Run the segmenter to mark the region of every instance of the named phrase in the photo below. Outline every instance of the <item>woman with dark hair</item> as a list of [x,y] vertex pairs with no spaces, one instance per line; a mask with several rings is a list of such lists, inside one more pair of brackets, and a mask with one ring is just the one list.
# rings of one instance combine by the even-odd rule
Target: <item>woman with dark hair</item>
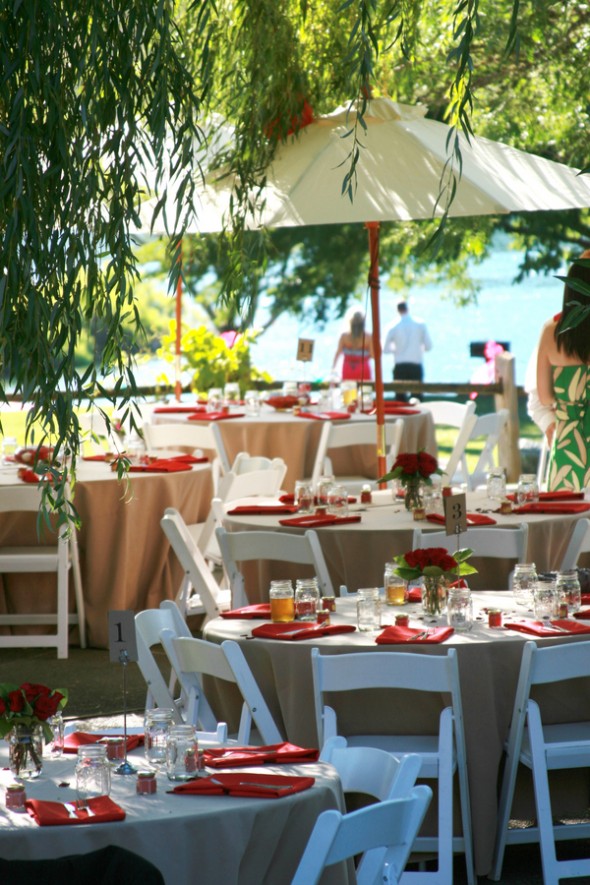
[[[564,289],[562,312],[544,325],[540,338],[537,365],[537,393],[542,404],[555,410],[555,428],[550,456],[548,490],[565,489],[580,491],[590,485],[590,259],[590,249],[581,255],[582,260],[570,267]],[[584,292],[574,288],[574,281],[580,281]]]
[[341,380],[369,381],[373,378],[369,361],[374,358],[372,338],[365,333],[365,316],[361,311],[355,310],[350,316],[349,322],[350,326],[348,332],[343,333],[340,337],[333,363],[334,368],[340,356],[343,356]]

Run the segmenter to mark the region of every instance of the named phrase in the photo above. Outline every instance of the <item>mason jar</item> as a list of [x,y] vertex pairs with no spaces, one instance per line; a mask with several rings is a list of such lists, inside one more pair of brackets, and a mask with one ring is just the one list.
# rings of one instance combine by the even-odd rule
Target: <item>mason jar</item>
[[159,765],[165,765],[167,741],[170,729],[174,723],[174,713],[172,709],[166,708],[155,708],[146,710],[144,721],[144,750],[146,759],[150,764]]
[[359,588],[357,596],[357,625],[359,630],[365,632],[376,631],[381,628],[381,605],[379,592],[379,588]]
[[537,579],[537,572],[535,563],[521,563],[515,565],[513,574],[512,587],[513,594],[516,604],[531,608],[533,604],[533,592]]
[[197,734],[194,726],[186,724],[172,726],[168,735],[166,753],[166,768],[168,779],[175,781],[185,781],[197,776],[199,767]]
[[556,585],[557,603],[564,603],[567,605],[568,613],[579,612],[581,605],[581,588],[578,576],[577,569],[563,571],[558,573],[556,581]]
[[292,584],[290,580],[276,580],[271,581],[269,593],[271,618],[272,623],[294,622],[295,614],[294,593]]
[[106,755],[106,746],[101,744],[92,744],[79,747],[77,754],[77,762],[75,770],[76,780],[76,789],[78,801],[83,807],[89,799],[109,795],[111,786],[111,776],[110,767]]
[[316,621],[316,613],[320,599],[320,593],[316,577],[310,579],[297,579],[295,593],[295,612],[296,620],[301,621]]

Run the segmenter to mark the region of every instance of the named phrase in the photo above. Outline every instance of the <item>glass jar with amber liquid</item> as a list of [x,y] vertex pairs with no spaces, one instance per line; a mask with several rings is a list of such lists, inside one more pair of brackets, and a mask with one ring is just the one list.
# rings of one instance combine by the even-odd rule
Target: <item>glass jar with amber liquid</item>
[[271,581],[269,595],[270,601],[271,619],[273,623],[282,623],[294,621],[295,616],[294,593],[292,584],[290,580],[276,580]]

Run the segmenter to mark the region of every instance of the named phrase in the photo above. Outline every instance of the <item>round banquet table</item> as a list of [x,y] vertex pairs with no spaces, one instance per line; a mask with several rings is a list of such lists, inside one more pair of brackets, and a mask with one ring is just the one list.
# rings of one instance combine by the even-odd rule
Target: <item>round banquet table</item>
[[[493,606],[520,616],[527,614],[523,608],[516,611],[511,593],[473,593],[476,618],[472,632],[455,634],[442,644],[420,645],[376,645],[376,633],[353,632],[309,640],[285,641],[251,638],[251,629],[262,621],[217,618],[206,624],[205,638],[219,643],[230,638],[239,643],[283,735],[292,742],[311,747],[318,739],[315,725],[310,650],[315,646],[324,654],[363,652],[408,652],[420,654],[445,654],[450,646],[457,650],[462,694],[476,866],[477,874],[483,876],[490,871],[495,834],[498,782],[504,741],[507,736],[524,642],[535,637],[515,631],[489,628],[482,608]],[[362,700],[355,691],[331,696],[330,703],[336,711],[341,734],[368,733],[436,733],[438,718],[447,698],[426,692],[419,703],[408,704],[406,693],[372,691],[363,693]],[[590,679],[543,687],[535,695],[548,721],[578,721],[590,701]],[[556,789],[552,793],[555,811],[588,808],[588,783],[575,772],[554,772]],[[240,703],[225,683],[208,683],[205,690],[217,706],[217,715],[236,723]],[[529,772],[519,778],[513,817],[529,821],[535,816]],[[410,613],[410,626],[424,626],[419,604],[382,608],[382,623],[392,623],[394,614],[401,610]],[[337,612],[331,616],[331,623],[356,623],[354,598],[336,599]],[[536,639],[539,646],[588,639],[589,634],[580,637],[558,636],[554,639]]]
[[[296,480],[311,476],[317,447],[324,421],[295,416],[290,412],[277,411],[268,406],[262,406],[259,416],[242,416],[219,421],[223,442],[231,464],[238,453],[244,451],[254,456],[282,457],[288,466],[283,488],[292,490]],[[431,413],[422,406],[411,406],[416,414],[399,416],[405,421],[400,451],[415,452],[422,449],[436,456],[437,452],[434,426]],[[358,446],[334,451],[332,461],[336,473],[352,475],[365,475],[369,478],[377,479],[375,447],[367,446]],[[186,414],[166,411],[161,407],[154,410],[151,419],[155,423],[184,422],[188,420]],[[375,422],[375,416],[353,414],[349,421]],[[395,420],[395,415],[388,415],[385,420]]]
[[[197,464],[187,471],[168,473],[129,473],[129,484],[119,480],[108,463],[80,460],[72,500],[81,520],[78,538],[89,645],[98,648],[108,647],[108,611],[130,609],[136,612],[148,608],[157,608],[161,600],[175,598],[184,573],[159,525],[166,507],[176,507],[188,524],[204,521],[208,513],[213,490],[210,464]],[[0,607],[2,611],[55,612],[55,579],[51,576],[35,576],[34,586],[29,575],[2,575],[0,582]],[[37,543],[35,515],[23,514],[0,519],[0,544],[18,544]],[[19,482],[13,468],[3,468],[0,472],[0,484]],[[74,589],[70,577],[71,597]]]
[[[28,814],[9,811],[3,805],[0,809],[0,856],[7,860],[39,860],[84,853],[112,845],[124,847],[151,861],[161,872],[167,885],[218,885],[224,883],[255,885],[290,882],[319,813],[329,809],[345,810],[339,778],[332,766],[322,763],[253,767],[246,771],[315,777],[315,784],[308,790],[278,799],[248,798],[225,796],[172,795],[166,792],[173,786],[164,774],[157,773],[157,794],[139,797],[135,791],[136,776],[112,776],[111,798],[127,813],[124,821],[62,826],[39,826]],[[77,756],[64,756],[60,759],[45,760],[42,776],[26,784],[27,798],[63,802],[76,802],[74,767]],[[346,864],[340,864],[328,870],[321,882],[330,885],[347,885],[349,879]],[[143,754],[135,751],[128,757],[137,769],[145,769]],[[12,780],[8,770],[0,771],[0,791]],[[0,742],[0,764],[7,764],[7,744]],[[65,781],[69,787],[57,786]]]
[[[350,505],[351,514],[359,514],[361,522],[315,528],[336,593],[341,584],[354,592],[360,587],[382,586],[385,563],[391,561],[394,555],[403,554],[411,549],[414,528],[420,526],[424,532],[443,530],[443,526],[427,521],[415,522],[404,506],[403,499],[392,502],[391,492],[373,494],[374,503],[370,505]],[[525,521],[529,528],[527,560],[536,564],[538,572],[558,569],[577,519],[590,516],[589,511],[573,514],[489,514],[496,520],[498,527],[516,527]],[[267,601],[270,580],[276,578],[306,576],[306,567],[273,562],[243,563],[247,597],[251,603]],[[269,502],[269,499],[249,499],[232,502],[225,507],[224,525],[230,531],[262,529],[302,533],[305,528],[281,526],[277,515],[233,515],[227,512],[240,505]],[[508,577],[515,561],[501,558],[482,560],[474,556],[471,561],[479,573],[468,578],[471,589],[491,589],[502,590],[508,587]],[[491,509],[485,491],[467,492],[466,500],[468,512]]]

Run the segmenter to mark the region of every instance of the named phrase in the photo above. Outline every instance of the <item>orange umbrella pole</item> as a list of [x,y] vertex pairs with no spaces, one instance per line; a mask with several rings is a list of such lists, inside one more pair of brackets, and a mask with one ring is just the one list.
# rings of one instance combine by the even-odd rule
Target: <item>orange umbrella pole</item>
[[[381,334],[380,330],[379,281],[379,242],[380,226],[379,222],[367,222],[365,226],[368,231],[370,260],[369,279],[369,284],[371,296],[372,324],[372,332],[374,356],[377,429],[377,449],[378,475],[382,477],[386,472],[385,427],[382,366],[381,361]],[[385,488],[387,484],[380,484],[380,488]]]
[[[182,277],[179,271],[176,287],[176,303],[175,307],[176,319],[175,365],[175,396],[178,403],[181,399],[182,392],[181,375],[181,333],[182,311]],[[181,241],[178,260],[181,272],[182,261],[182,243]]]

